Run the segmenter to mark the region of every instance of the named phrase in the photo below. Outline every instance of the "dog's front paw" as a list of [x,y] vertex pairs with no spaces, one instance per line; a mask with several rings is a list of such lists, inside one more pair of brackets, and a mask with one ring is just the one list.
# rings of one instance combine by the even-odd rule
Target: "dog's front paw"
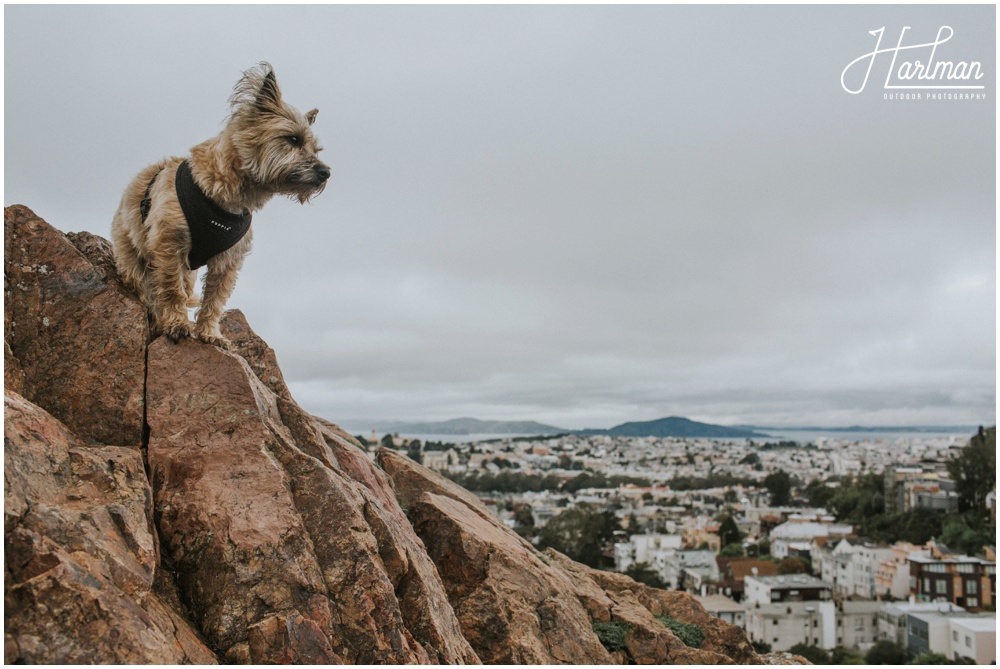
[[198,334],[197,337],[200,341],[217,347],[227,351],[232,350],[232,342],[220,334]]
[[226,337],[222,335],[217,326],[215,327],[205,327],[200,324],[196,324],[194,334],[196,338],[203,342],[220,348],[224,350],[232,350],[232,343]]
[[190,324],[186,323],[175,323],[165,327],[163,333],[168,338],[175,343],[177,343],[182,339],[188,338],[191,334]]

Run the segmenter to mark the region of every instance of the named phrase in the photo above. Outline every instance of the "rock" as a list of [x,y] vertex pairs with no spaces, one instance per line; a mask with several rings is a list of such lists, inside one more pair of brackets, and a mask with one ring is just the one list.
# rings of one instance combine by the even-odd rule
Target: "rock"
[[5,360],[17,359],[10,373],[4,376],[12,382],[9,387],[62,421],[81,439],[107,444],[138,446],[142,438],[142,405],[145,365],[144,360],[148,331],[145,308],[123,290],[116,277],[107,275],[108,262],[113,265],[107,241],[84,238],[87,253],[98,258],[97,266],[66,237],[21,205],[5,208]]
[[[182,663],[408,664],[529,663],[547,664],[796,662],[785,654],[755,655],[741,631],[710,617],[687,595],[650,589],[620,575],[598,572],[549,550],[543,554],[500,522],[474,495],[395,452],[381,449],[376,460],[350,434],[298,407],[283,378],[275,353],[236,310],[225,314],[221,327],[234,346],[230,352],[193,340],[148,342],[147,310],[118,282],[109,243],[89,233],[61,234],[22,206],[5,209],[5,491],[5,663],[101,664]],[[656,618],[664,614],[700,626],[707,635],[700,649],[689,648]],[[611,625],[621,643],[597,635]]]
[[402,504],[409,507],[409,517],[437,566],[465,635],[481,659],[488,664],[609,664],[613,660],[593,632],[590,619],[564,575],[551,568],[530,545],[503,525],[469,493],[392,450],[379,448],[378,461],[393,480]]
[[5,662],[73,664],[214,663],[214,657],[179,612],[168,605],[170,581],[156,578],[155,538],[151,525],[150,492],[139,450],[114,446],[88,446],[81,443],[60,421],[14,392],[5,393]]
[[[592,569],[549,549],[542,554],[497,519],[473,494],[391,449],[379,448],[376,457],[395,485],[396,493],[439,570],[466,637],[485,663],[549,663],[723,664],[764,662],[766,658],[757,655],[741,629],[708,615],[691,595],[648,588],[625,576]],[[666,615],[700,626],[707,635],[700,648],[689,648],[655,616]],[[602,646],[593,626],[602,624],[623,631],[623,647],[610,653]]]
[[[149,348],[148,419],[150,428],[149,461],[152,470],[159,527],[182,588],[205,635],[220,654],[232,654],[248,642],[250,659],[287,656],[290,638],[312,639],[317,630],[326,638],[332,653],[349,663],[475,662],[477,658],[462,636],[434,568],[394,500],[389,508],[371,490],[342,471],[319,426],[293,403],[271,392],[240,356],[191,340],[175,344],[159,338]],[[262,634],[276,625],[262,622],[292,612],[306,620],[307,637]],[[372,478],[371,486],[386,485]],[[268,638],[278,645],[267,648]]]

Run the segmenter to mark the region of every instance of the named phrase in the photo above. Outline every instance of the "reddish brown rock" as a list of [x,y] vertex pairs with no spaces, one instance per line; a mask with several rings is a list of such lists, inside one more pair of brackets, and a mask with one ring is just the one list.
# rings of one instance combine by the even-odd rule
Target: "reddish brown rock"
[[[398,507],[388,508],[364,486],[341,471],[318,426],[292,402],[280,398],[263,385],[241,357],[198,342],[156,340],[149,351],[148,413],[150,429],[149,456],[163,541],[178,571],[179,581],[208,639],[222,653],[239,658],[248,642],[248,659],[285,656],[286,637],[260,634],[275,624],[261,622],[294,610],[308,622],[299,628],[322,632],[334,654],[349,663],[475,662],[476,657],[463,639],[433,567]],[[267,638],[278,644],[270,650],[264,647]]]
[[550,567],[530,545],[498,521],[474,496],[394,451],[379,449],[378,461],[393,480],[402,503],[409,508],[409,517],[437,566],[465,635],[484,663],[521,664],[608,664],[613,660],[592,631],[590,619],[565,576]]
[[151,524],[150,492],[139,451],[115,446],[84,446],[64,425],[42,409],[14,393],[5,394],[5,662],[73,664],[100,663],[214,663],[214,656],[170,603],[169,581],[157,578],[155,540]]
[[66,424],[81,440],[138,447],[142,434],[142,407],[145,347],[148,334],[145,308],[122,289],[117,279],[105,272],[111,253],[106,241],[84,240],[89,253],[102,258],[96,265],[63,234],[47,224],[22,205],[5,208],[5,358],[12,369],[4,378],[12,382],[10,387]]
[[[543,555],[497,520],[473,495],[395,452],[381,451],[378,466],[356,440],[335,425],[302,411],[288,391],[272,349],[252,331],[240,312],[227,313],[222,328],[235,345],[232,353],[192,340],[147,344],[146,310],[118,283],[108,242],[87,233],[62,235],[21,206],[5,209],[5,663],[45,663],[236,663],[511,663],[787,663],[799,660],[786,654],[755,655],[740,631],[707,615],[689,596],[650,589],[622,576],[598,572],[551,551]],[[707,634],[701,649],[688,648],[655,617],[660,613],[699,625]],[[593,629],[597,622],[627,628],[623,649],[608,653]]]

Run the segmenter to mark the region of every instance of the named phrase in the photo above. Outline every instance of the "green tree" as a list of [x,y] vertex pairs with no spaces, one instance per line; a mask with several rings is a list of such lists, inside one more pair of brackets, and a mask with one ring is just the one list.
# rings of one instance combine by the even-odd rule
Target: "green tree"
[[393,435],[386,433],[388,434],[384,435],[380,442],[381,446],[388,448],[394,448],[393,439]]
[[960,516],[949,516],[943,522],[943,526],[939,539],[940,543],[969,555],[974,555],[980,552],[984,546],[994,546],[996,542],[995,533],[988,527],[973,528]]
[[865,655],[865,664],[883,664],[896,665],[905,663],[906,659],[906,654],[904,650],[894,642],[886,640],[882,640],[875,643],[868,651]]
[[809,645],[802,643],[798,643],[790,648],[789,652],[796,655],[800,655],[814,664],[831,664],[830,654],[819,646]]
[[790,475],[782,469],[771,473],[764,479],[763,484],[770,494],[770,502],[771,506],[783,506],[788,505],[791,501],[791,495],[792,483]]
[[407,455],[410,459],[419,464],[423,463],[421,443],[419,440],[415,440],[410,442],[407,449]]
[[718,533],[722,547],[724,547],[734,543],[738,544],[743,538],[743,534],[739,529],[735,521],[731,516],[727,514],[715,519],[720,522]]
[[987,495],[995,488],[996,476],[996,426],[988,429],[980,427],[978,432],[962,450],[947,462],[948,471],[955,483],[955,487],[959,497],[959,512],[971,512],[982,518],[989,517],[986,502]]
[[737,542],[729,544],[722,548],[718,554],[719,557],[728,558],[744,557],[745,553],[742,544]]
[[836,493],[836,488],[831,487],[816,478],[807,485],[804,492],[808,500],[810,506],[816,508],[826,508]]
[[927,651],[919,655],[908,663],[912,665],[945,665],[958,664],[958,662],[953,661],[943,654],[935,652]]
[[786,557],[779,562],[777,566],[777,572],[779,575],[798,574],[803,574],[807,572],[805,563],[800,557]]
[[548,521],[538,532],[539,549],[550,547],[581,563],[599,569],[605,566],[604,550],[613,542],[613,534],[618,525],[615,515],[609,511],[597,511],[587,504],[580,503],[575,506],[568,508]]
[[638,562],[630,565],[623,573],[637,582],[656,588],[667,588],[666,584],[655,570],[647,562]]
[[830,653],[830,664],[837,665],[860,664],[864,664],[864,658],[861,653],[855,650],[846,648],[842,646],[836,646]]

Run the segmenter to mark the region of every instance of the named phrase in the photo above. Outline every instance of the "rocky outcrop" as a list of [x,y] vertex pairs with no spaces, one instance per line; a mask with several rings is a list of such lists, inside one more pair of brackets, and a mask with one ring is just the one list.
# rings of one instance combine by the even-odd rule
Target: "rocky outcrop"
[[[497,520],[473,495],[393,451],[379,451],[377,461],[336,425],[303,412],[287,389],[274,353],[237,311],[228,312],[221,327],[234,346],[230,352],[192,340],[149,340],[144,307],[117,282],[108,242],[88,234],[62,235],[22,206],[5,210],[5,663],[392,663],[712,663],[785,661],[754,654],[741,631],[707,615],[689,596],[646,588],[623,576],[597,572],[554,552],[540,553]],[[654,616],[664,613],[701,626],[707,636],[700,649],[689,648]],[[596,630],[602,622],[626,631],[622,647],[610,647]]]

